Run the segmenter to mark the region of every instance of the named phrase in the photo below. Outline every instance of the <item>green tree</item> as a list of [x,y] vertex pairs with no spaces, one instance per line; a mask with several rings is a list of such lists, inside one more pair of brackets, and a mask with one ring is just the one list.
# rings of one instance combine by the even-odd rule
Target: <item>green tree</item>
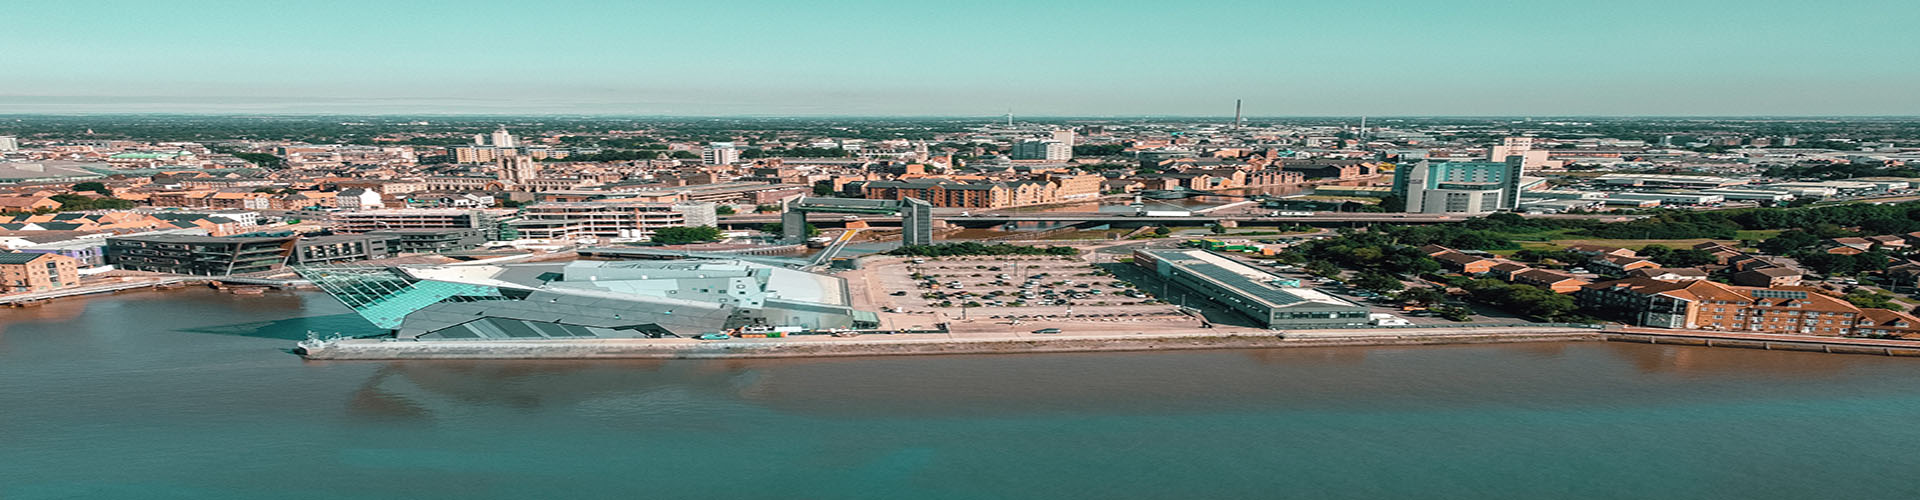
[[71,190],[75,192],[93,192],[109,196],[113,195],[110,189],[100,182],[81,182],[71,186]]
[[1315,260],[1309,262],[1304,265],[1303,269],[1311,275],[1327,278],[1336,278],[1341,274],[1341,270],[1339,266],[1331,261],[1321,260]]
[[1162,237],[1170,235],[1173,232],[1169,228],[1162,226],[1157,226],[1153,231],[1153,235]]
[[1423,287],[1417,287],[1409,288],[1400,292],[1396,296],[1397,298],[1412,304],[1423,306],[1438,303],[1444,301],[1446,296],[1444,291],[1436,287]]
[[693,226],[689,227],[673,227],[657,229],[652,236],[651,241],[655,243],[673,245],[699,242],[716,241],[722,237],[720,230],[711,226]]
[[730,205],[719,205],[715,210],[716,214],[724,216],[729,215],[734,215],[737,211]]
[[1213,234],[1224,234],[1228,232],[1228,228],[1221,224],[1214,224],[1209,227],[1209,231]]
[[1378,206],[1383,212],[1394,213],[1406,212],[1406,202],[1403,196],[1394,195],[1383,198]]
[[280,169],[286,166],[284,159],[271,154],[261,153],[251,153],[243,152],[232,154],[237,158],[244,160],[259,167],[269,169]]
[[812,187],[812,193],[817,196],[830,196],[834,194],[832,186],[830,182],[821,182],[819,183],[815,183]]
[[755,205],[755,212],[760,213],[769,213],[780,212],[780,205],[766,204]]
[[1398,279],[1386,273],[1378,271],[1366,271],[1358,274],[1352,281],[1354,285],[1362,289],[1375,292],[1384,293],[1397,291],[1404,288],[1404,284]]

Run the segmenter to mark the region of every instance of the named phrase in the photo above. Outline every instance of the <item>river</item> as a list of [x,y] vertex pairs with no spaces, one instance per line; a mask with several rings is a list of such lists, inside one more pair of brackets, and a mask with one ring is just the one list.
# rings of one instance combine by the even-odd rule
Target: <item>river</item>
[[306,362],[284,351],[309,330],[363,332],[372,328],[324,295],[304,292],[241,296],[193,288],[65,300],[35,308],[0,311],[0,498],[1109,498],[1920,498],[1911,459],[1920,431],[1920,361],[1885,357],[1604,343],[779,360],[531,362]]

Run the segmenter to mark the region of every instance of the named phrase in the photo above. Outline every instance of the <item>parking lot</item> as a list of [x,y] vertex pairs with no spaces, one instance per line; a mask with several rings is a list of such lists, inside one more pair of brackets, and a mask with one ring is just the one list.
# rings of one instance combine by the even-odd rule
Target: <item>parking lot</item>
[[940,312],[951,318],[984,319],[1007,318],[1146,318],[1179,315],[1177,307],[1162,302],[1131,283],[1077,258],[1044,256],[973,256],[917,259],[889,259],[870,263],[868,268],[886,296],[880,301],[903,313]]

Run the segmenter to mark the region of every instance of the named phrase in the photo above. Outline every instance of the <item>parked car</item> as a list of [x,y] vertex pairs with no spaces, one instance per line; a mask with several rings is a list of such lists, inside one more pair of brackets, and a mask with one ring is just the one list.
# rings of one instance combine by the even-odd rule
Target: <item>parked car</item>
[[696,339],[701,340],[723,340],[730,339],[732,336],[721,333],[709,333],[697,336]]
[[1037,334],[1057,334],[1062,332],[1062,330],[1058,328],[1045,328],[1041,329],[1035,330],[1030,333]]

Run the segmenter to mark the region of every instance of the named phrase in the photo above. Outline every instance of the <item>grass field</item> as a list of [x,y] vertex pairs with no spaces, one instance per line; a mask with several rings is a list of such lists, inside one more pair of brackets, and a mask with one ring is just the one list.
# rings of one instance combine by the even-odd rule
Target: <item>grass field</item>
[[[1574,234],[1577,230],[1551,230],[1532,233],[1511,233],[1506,236],[1520,245],[1521,249],[1540,250],[1554,250],[1563,249],[1569,246],[1582,244],[1611,246],[1638,250],[1649,245],[1662,245],[1672,248],[1687,248],[1703,242],[1715,241],[1735,246],[1742,240],[1762,240],[1772,238],[1783,230],[1746,230],[1738,231],[1734,240],[1720,240],[1704,238],[1663,240],[1659,239],[1603,239],[1584,237]],[[1520,249],[1490,251],[1501,256],[1510,255]]]

